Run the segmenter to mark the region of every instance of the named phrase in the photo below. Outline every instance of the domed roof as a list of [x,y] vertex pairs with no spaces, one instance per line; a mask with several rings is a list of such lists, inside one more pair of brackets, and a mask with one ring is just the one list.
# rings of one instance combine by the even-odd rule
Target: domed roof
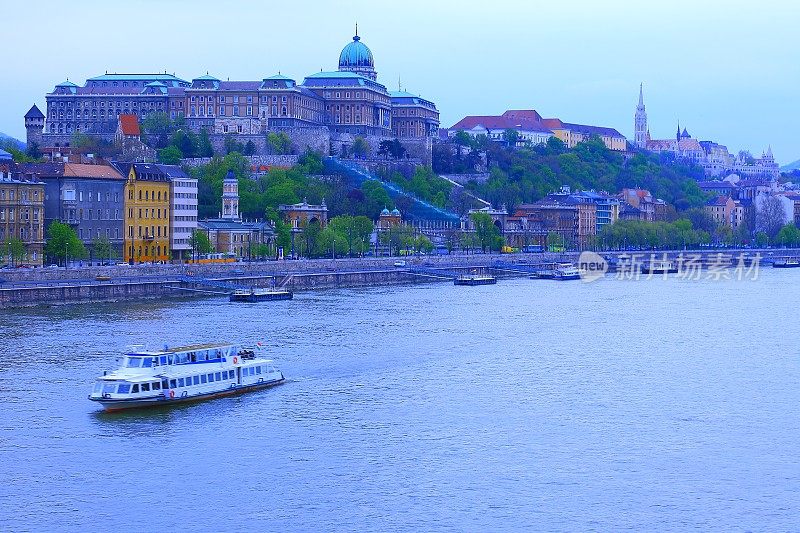
[[339,63],[339,68],[354,67],[367,67],[374,68],[374,63],[373,56],[370,50],[365,44],[361,42],[359,36],[355,35],[352,41],[345,46],[340,54]]
[[384,208],[381,212],[381,216],[390,215],[390,211],[386,208]]
[[399,210],[395,208],[391,213],[394,216],[400,216],[401,214]]

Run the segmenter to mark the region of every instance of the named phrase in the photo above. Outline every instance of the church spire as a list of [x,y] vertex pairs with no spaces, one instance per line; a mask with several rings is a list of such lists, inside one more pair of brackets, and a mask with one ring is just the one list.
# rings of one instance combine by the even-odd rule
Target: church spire
[[637,147],[645,149],[647,145],[647,133],[648,129],[647,124],[647,116],[643,99],[643,83],[640,83],[640,89],[639,100],[635,114],[635,143]]

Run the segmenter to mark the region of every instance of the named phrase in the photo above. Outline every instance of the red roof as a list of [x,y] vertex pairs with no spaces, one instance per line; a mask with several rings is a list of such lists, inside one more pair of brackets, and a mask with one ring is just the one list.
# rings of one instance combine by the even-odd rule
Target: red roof
[[119,117],[119,122],[121,129],[123,135],[128,136],[140,136],[140,129],[137,115],[131,114],[121,114]]
[[537,112],[533,110],[528,110],[516,111],[510,110],[499,116],[469,116],[465,117],[451,128],[451,130],[469,130],[481,126],[487,129],[511,129],[527,131],[534,131],[549,132],[550,130],[541,122],[541,118]]

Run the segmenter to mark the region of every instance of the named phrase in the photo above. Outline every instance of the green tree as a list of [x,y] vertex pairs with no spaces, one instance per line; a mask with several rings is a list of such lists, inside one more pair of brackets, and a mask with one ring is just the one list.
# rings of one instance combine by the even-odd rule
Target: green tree
[[197,229],[192,231],[189,241],[193,256],[198,257],[202,255],[211,253],[213,250],[212,244],[208,236],[204,231]]
[[157,148],[163,148],[167,146],[170,135],[176,126],[170,119],[166,112],[149,113],[142,121],[141,126],[143,141],[152,147]]
[[183,155],[183,157],[190,158],[196,157],[198,153],[198,142],[197,137],[193,132],[182,129],[179,129],[174,132],[170,138],[169,144],[178,148]]
[[54,220],[50,225],[47,232],[47,239],[45,249],[45,253],[49,256],[54,258],[59,262],[63,260],[65,265],[69,260],[80,259],[86,257],[86,251],[83,244],[72,227],[66,224]]
[[355,136],[351,149],[351,152],[354,157],[360,158],[364,158],[368,156],[370,151],[369,145],[365,139],[361,136]]
[[502,246],[502,239],[498,227],[494,223],[490,215],[482,212],[471,213],[470,217],[475,229],[475,233],[480,243],[481,248],[484,253],[488,250],[499,250]]
[[800,230],[792,223],[788,223],[781,228],[776,237],[775,242],[779,245],[789,247],[797,247],[800,243]]
[[248,140],[244,147],[243,154],[243,155],[247,156],[251,156],[255,154],[256,153],[256,149],[255,145],[252,140]]
[[564,251],[566,245],[566,241],[563,235],[559,233],[553,232],[548,232],[546,239],[546,243],[548,251],[557,252]]
[[24,242],[17,238],[7,238],[3,246],[4,254],[8,262],[13,266],[21,262],[26,257],[26,248]]
[[42,153],[40,147],[38,143],[34,141],[30,141],[27,145],[26,152],[25,152],[27,156],[34,160],[38,160],[42,157]]
[[102,262],[111,260],[115,256],[114,250],[108,237],[104,236],[100,236],[95,238],[92,242],[92,248],[95,258]]
[[769,237],[764,231],[758,231],[755,236],[755,242],[758,247],[766,247],[769,243]]
[[226,154],[231,154],[235,153],[242,154],[245,148],[244,144],[238,141],[237,136],[239,134],[226,134],[224,141],[224,149]]
[[519,134],[517,130],[511,129],[506,129],[503,133],[503,140],[508,147],[515,147],[519,141]]
[[173,145],[170,145],[165,148],[158,150],[158,159],[160,163],[170,165],[179,165],[183,156],[179,148]]
[[424,235],[418,235],[415,241],[415,247],[416,251],[425,254],[430,254],[434,249],[434,245],[428,237]]
[[337,239],[345,243],[345,251],[349,256],[359,255],[367,251],[369,244],[369,240],[374,228],[373,222],[365,216],[357,216],[341,215],[330,219],[328,228],[337,235]]
[[270,132],[267,136],[267,141],[271,149],[274,154],[283,155],[292,153],[292,142],[289,136],[284,132]]
[[317,254],[319,237],[322,230],[320,223],[315,220],[311,222],[303,221],[301,225],[301,242],[303,246],[303,251],[300,252],[307,257],[313,257]]
[[198,157],[214,157],[214,150],[207,131],[204,127],[200,133],[198,137]]

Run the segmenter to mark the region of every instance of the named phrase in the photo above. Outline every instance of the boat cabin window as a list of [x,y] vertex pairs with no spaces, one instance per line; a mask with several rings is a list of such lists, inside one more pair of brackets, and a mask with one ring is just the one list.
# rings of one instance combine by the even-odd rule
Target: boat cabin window
[[178,378],[177,381],[177,387],[184,387],[184,378]]
[[161,388],[161,383],[159,382],[153,382],[151,386],[152,386],[152,390],[160,390]]
[[112,393],[116,392],[117,387],[116,383],[105,383],[103,386],[103,393]]
[[219,372],[218,371],[215,375],[216,380],[218,381],[222,379],[221,377],[221,373]]
[[146,357],[144,358],[142,358],[142,367],[149,367],[153,366],[152,363],[153,362],[152,358]]
[[212,374],[207,374],[208,382],[210,383],[215,381],[213,372]]
[[139,385],[137,384],[133,384],[132,388],[131,393],[138,393],[139,391]]
[[256,374],[259,374],[259,376],[262,372],[262,368],[263,367],[260,366],[256,367]]
[[142,362],[142,358],[134,357],[128,357],[126,361],[126,365],[125,366],[129,368],[137,368],[141,367]]
[[150,390],[150,384],[148,383],[142,383],[141,386],[141,391],[144,392],[149,392]]
[[100,393],[102,392],[103,384],[102,382],[96,382],[94,386],[94,388],[93,392],[96,393]]
[[232,370],[231,369],[228,373],[229,375],[229,379],[234,379],[235,375],[235,372]]
[[121,394],[128,394],[130,391],[131,385],[127,383],[122,383],[124,384],[119,384],[118,389],[118,393]]
[[168,380],[166,379],[162,379],[162,384],[161,382],[162,388],[162,389],[166,389],[169,388],[168,384]]
[[166,365],[167,363],[167,356],[160,356],[160,364],[162,365]]
[[176,388],[177,388],[177,379],[171,379],[169,382],[169,388],[173,389]]
[[171,354],[167,356],[167,359],[169,365],[170,365],[174,364],[175,360],[175,356]]
[[203,384],[207,383],[207,376],[205,375],[201,375],[200,378],[200,382]]
[[198,385],[200,383],[200,379],[199,376],[193,376],[192,380],[194,385]]

